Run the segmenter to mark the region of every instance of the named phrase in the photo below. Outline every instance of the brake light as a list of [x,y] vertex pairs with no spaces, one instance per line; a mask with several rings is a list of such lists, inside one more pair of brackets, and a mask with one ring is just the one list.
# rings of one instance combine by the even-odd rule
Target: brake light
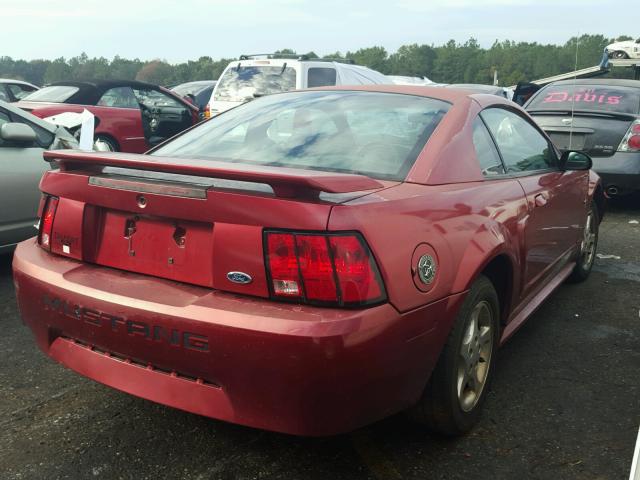
[[274,299],[287,299],[304,303],[337,306],[363,306],[381,302],[387,298],[377,266],[368,247],[359,234],[322,234],[275,232],[265,232],[265,255],[271,293]]
[[640,119],[633,122],[618,148],[618,151],[633,152],[640,151]]
[[211,108],[209,103],[207,103],[204,110],[204,117],[207,118],[207,119],[211,117]]
[[58,204],[58,198],[54,197],[48,196],[45,203],[39,225],[39,230],[38,241],[41,246],[47,250],[51,250],[51,237],[53,228],[53,224]]

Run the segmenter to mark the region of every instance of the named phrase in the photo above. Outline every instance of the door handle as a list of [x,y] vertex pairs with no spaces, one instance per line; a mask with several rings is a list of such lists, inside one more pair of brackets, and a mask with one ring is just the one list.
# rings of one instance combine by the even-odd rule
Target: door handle
[[541,207],[547,204],[548,197],[545,194],[542,193],[535,195],[534,200],[535,200],[535,204],[537,207]]

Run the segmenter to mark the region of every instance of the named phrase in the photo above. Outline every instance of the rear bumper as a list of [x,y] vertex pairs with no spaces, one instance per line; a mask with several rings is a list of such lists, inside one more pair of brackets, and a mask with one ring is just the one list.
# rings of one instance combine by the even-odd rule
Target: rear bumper
[[455,295],[402,315],[389,304],[363,310],[337,310],[285,304],[229,294],[83,263],[44,252],[31,239],[19,244],[14,255],[14,280],[21,314],[41,349],[52,358],[83,375],[133,395],[198,414],[259,428],[301,435],[327,435],[345,432],[402,410],[417,401],[434,366],[464,294]]
[[[636,191],[640,191],[640,152],[617,152],[613,156],[607,157],[593,157],[593,170],[596,171],[601,178],[605,191],[611,195],[628,194]],[[612,188],[616,189],[615,194]]]

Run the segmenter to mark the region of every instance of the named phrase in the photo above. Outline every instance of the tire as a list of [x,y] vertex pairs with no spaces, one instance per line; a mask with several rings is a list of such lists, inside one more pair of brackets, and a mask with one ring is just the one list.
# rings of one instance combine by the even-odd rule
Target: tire
[[598,212],[594,204],[592,204],[588,213],[578,255],[575,266],[570,276],[568,277],[567,282],[572,283],[577,283],[585,281],[588,277],[592,269],[596,257],[597,245],[599,233],[599,217]]
[[612,58],[617,59],[628,59],[629,57],[627,53],[623,51],[614,51],[612,54]]
[[[480,276],[473,284],[458,314],[454,325],[420,401],[409,413],[413,419],[425,425],[432,430],[448,436],[457,436],[466,433],[478,422],[494,371],[500,330],[498,296],[492,283],[486,276]],[[473,390],[472,385],[472,377],[469,372],[475,374],[475,379],[484,378]],[[472,366],[475,362],[475,369],[464,369],[464,363]],[[473,330],[474,318],[480,327]],[[467,352],[464,359],[462,355],[463,351]],[[486,343],[480,341],[484,338]]]
[[102,135],[97,135],[94,140],[94,150],[99,151],[117,152],[119,149],[117,144],[114,140],[109,137]]

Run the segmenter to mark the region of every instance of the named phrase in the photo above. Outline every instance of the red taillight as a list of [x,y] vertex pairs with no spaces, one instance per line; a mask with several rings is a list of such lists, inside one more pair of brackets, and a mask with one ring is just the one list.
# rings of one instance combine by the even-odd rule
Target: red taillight
[[279,299],[290,299],[307,303],[338,306],[362,306],[381,302],[386,298],[380,275],[368,248],[358,234],[321,234],[266,232],[265,254],[272,296]]
[[627,141],[628,145],[629,148],[635,150],[640,150],[640,134],[636,134],[629,137]]
[[640,151],[640,120],[637,120],[632,123],[627,133],[618,147],[618,151],[628,151],[633,152]]
[[204,117],[206,118],[210,118],[211,116],[211,108],[209,103],[207,103],[204,110]]
[[306,297],[309,300],[313,300],[331,302],[338,302],[338,294],[335,281],[334,268],[330,256],[326,237],[321,235],[295,235],[297,247],[298,259],[303,280]]
[[40,245],[47,250],[51,250],[51,237],[53,228],[53,224],[58,204],[58,198],[49,196],[46,200],[40,220],[38,240]]
[[362,245],[359,238],[354,236],[336,236],[330,238],[335,264],[336,271],[342,291],[342,298],[345,303],[360,302],[364,299],[373,299],[380,298],[383,294],[378,273],[373,264],[367,249]]
[[272,281],[273,292],[277,296],[282,296],[292,298],[298,298],[302,296],[301,285],[298,264],[295,249],[295,243],[294,236],[290,234],[278,233],[267,234],[267,241],[268,263]]

